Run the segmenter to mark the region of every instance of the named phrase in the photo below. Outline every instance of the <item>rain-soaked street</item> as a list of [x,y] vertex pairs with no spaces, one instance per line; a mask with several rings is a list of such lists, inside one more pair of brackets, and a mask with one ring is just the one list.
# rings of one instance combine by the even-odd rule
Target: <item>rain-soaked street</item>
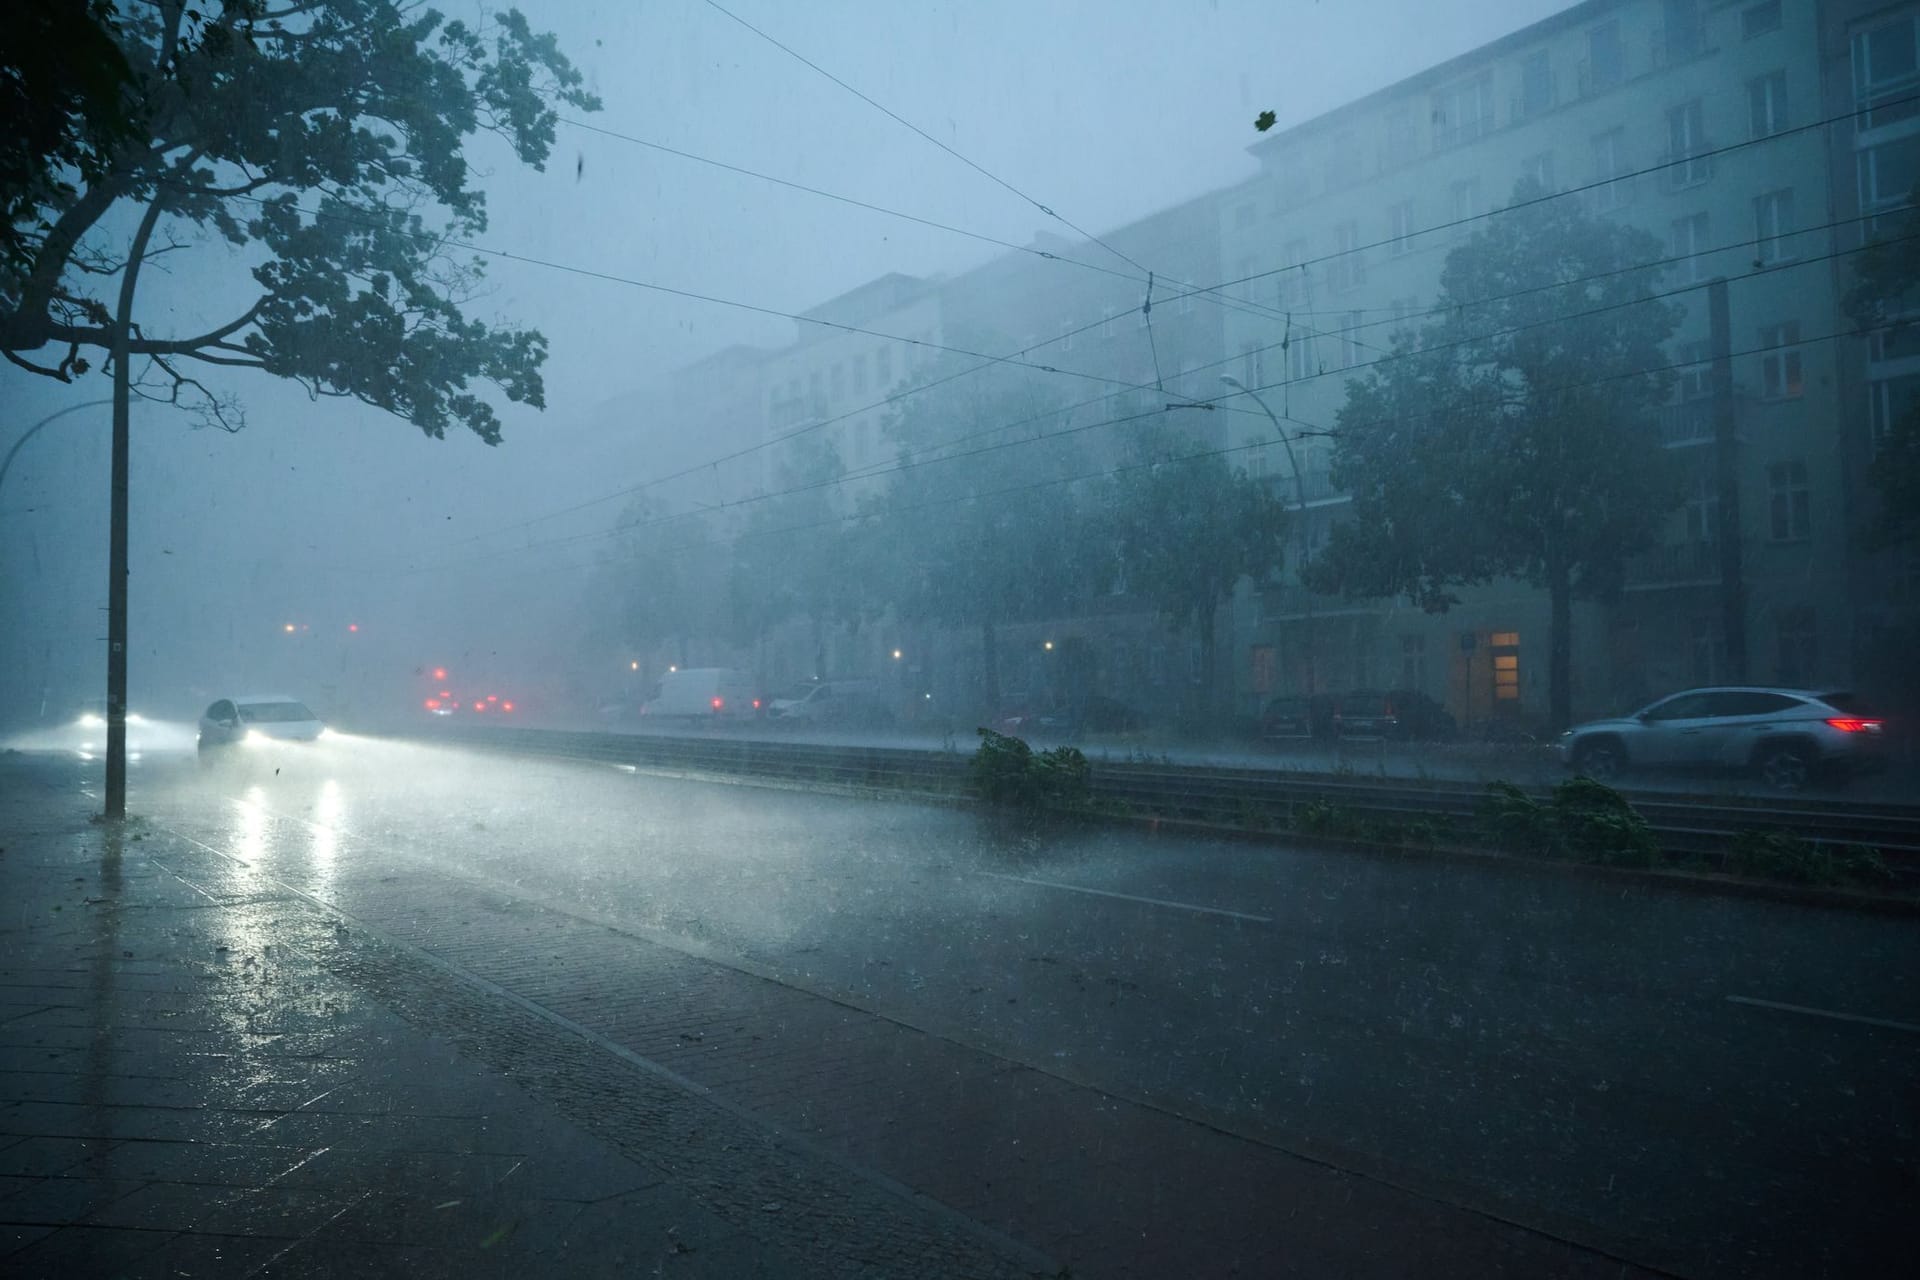
[[[1126,829],[1003,829],[966,810],[763,786],[731,785],[344,735],[204,771],[182,756],[151,752],[134,771],[134,810],[205,857],[211,892],[261,895],[272,918],[292,889],[422,961],[454,970],[492,999],[520,1003],[719,1102],[1091,1275],[1260,1270],[1289,1242],[1279,1203],[1334,1238],[1405,1222],[1404,1242],[1507,1221],[1641,1265],[1688,1275],[1866,1275],[1918,1243],[1911,1208],[1920,1059],[1920,940],[1906,919],[1690,893],[1550,872],[1153,837]],[[1361,1201],[1343,1218],[1286,1180],[1323,1165],[1342,1172],[1338,1193]],[[42,756],[46,778],[71,793],[95,776]]]

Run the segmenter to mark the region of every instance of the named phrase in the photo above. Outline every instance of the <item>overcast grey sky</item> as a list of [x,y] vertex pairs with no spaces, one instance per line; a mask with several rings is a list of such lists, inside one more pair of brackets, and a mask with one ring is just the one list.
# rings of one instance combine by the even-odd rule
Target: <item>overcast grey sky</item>
[[[179,417],[151,408],[136,415],[133,581],[136,684],[199,686],[260,660],[244,640],[282,613],[418,636],[423,656],[452,633],[518,635],[534,645],[572,579],[543,575],[544,558],[502,553],[514,538],[471,539],[614,484],[645,479],[645,459],[582,451],[594,406],[728,342],[783,343],[794,331],[788,322],[549,268],[496,260],[475,314],[539,328],[550,341],[547,413],[508,409],[506,443],[492,451],[469,438],[430,442],[408,425],[347,401],[310,404],[296,391],[253,376],[231,382],[250,410],[244,434],[193,433]],[[727,7],[1072,221],[1095,233],[1251,173],[1252,116],[1267,108],[1290,125],[1566,7],[1551,0],[975,0],[969,3],[730,0]],[[699,0],[546,0],[526,6],[535,25],[552,28],[606,103],[593,125],[1016,242],[1065,228]],[[488,248],[795,312],[885,272],[952,273],[998,250],[563,125],[548,173],[532,175],[495,148],[475,147],[493,205]],[[97,410],[67,419],[28,445],[0,497],[0,606],[33,625],[12,631],[3,660],[94,678],[105,576],[106,416]],[[222,246],[206,246],[143,283],[141,319],[155,333],[224,319],[246,295],[245,262]],[[52,410],[107,394],[105,379],[64,386],[0,370],[0,446]],[[612,509],[540,526],[543,536],[606,524]],[[445,572],[403,572],[408,565],[445,563]],[[476,15],[482,7],[452,0],[450,13]]]

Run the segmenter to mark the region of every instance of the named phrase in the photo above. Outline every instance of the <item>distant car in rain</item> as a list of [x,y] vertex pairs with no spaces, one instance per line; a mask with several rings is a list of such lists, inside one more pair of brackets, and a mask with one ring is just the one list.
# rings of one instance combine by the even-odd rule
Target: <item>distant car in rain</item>
[[642,718],[657,720],[732,720],[752,718],[760,713],[763,702],[745,673],[731,668],[691,668],[665,673],[641,707]]
[[[107,708],[105,698],[89,700],[75,719],[73,726],[79,739],[78,750],[84,754],[105,751],[107,734]],[[125,716],[127,750],[131,753],[137,753],[145,747],[150,736],[150,723],[144,715],[128,709]]]
[[254,695],[219,699],[209,705],[199,719],[197,747],[203,761],[236,748],[268,747],[286,743],[313,743],[329,733],[325,725],[313,711],[297,699],[283,695]]
[[1063,701],[1053,706],[1037,709],[1025,704],[1017,704],[1003,711],[989,726],[997,732],[1021,737],[1032,736],[1074,739],[1086,734],[1110,735],[1142,732],[1150,726],[1150,720],[1144,713],[1116,699],[1102,695],[1089,695],[1077,702]]
[[768,711],[769,717],[792,723],[873,727],[889,724],[894,719],[878,684],[871,681],[815,681],[800,698],[775,701]]
[[1331,727],[1335,737],[1411,741],[1447,741],[1457,736],[1457,725],[1452,716],[1434,698],[1414,690],[1356,690],[1337,695],[1331,718]]
[[1852,693],[1740,686],[1699,688],[1673,694],[1626,716],[1583,723],[1563,732],[1558,744],[1559,755],[1568,768],[1603,782],[1629,770],[1750,772],[1774,790],[1796,791],[1823,777],[1834,778],[1883,771],[1888,763],[1884,720],[1866,713]]
[[1335,701],[1327,695],[1309,696],[1280,696],[1270,699],[1262,713],[1260,724],[1261,738],[1268,740],[1304,740],[1331,736]]

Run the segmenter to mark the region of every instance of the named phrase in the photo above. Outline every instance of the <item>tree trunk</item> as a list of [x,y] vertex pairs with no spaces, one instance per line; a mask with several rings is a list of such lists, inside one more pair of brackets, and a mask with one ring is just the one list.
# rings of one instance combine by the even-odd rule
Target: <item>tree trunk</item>
[[130,438],[130,349],[132,316],[137,280],[146,247],[161,211],[163,198],[157,193],[146,209],[133,238],[123,272],[112,336],[113,400],[110,463],[110,528],[108,609],[107,721],[104,800],[104,817],[110,822],[124,819],[126,807],[126,726],[128,619],[128,506]]
[[983,686],[982,694],[985,705],[985,714],[990,717],[997,714],[1000,708],[1001,696],[998,667],[997,636],[995,625],[990,619],[981,622]]
[[1549,655],[1549,727],[1556,734],[1571,723],[1571,571],[1567,565],[1555,562],[1549,566],[1550,618]]

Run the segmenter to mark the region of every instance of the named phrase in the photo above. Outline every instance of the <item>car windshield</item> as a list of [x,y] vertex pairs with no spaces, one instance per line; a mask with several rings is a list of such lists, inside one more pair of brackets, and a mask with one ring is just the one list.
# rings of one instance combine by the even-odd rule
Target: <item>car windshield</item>
[[267,702],[237,703],[239,718],[246,723],[277,723],[315,720],[317,716],[303,704],[295,701],[275,701]]

